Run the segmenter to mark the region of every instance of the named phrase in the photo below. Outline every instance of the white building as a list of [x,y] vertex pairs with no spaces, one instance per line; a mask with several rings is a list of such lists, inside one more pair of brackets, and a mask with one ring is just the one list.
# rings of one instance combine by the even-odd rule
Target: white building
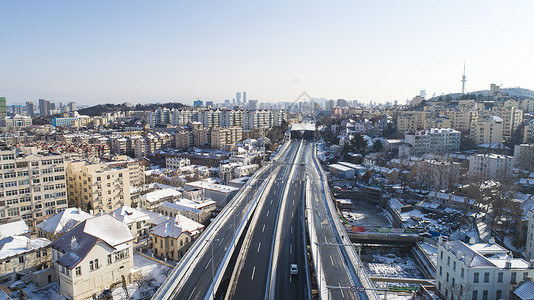
[[110,213],[114,218],[127,225],[134,238],[134,242],[137,243],[149,237],[149,226],[148,221],[150,218],[148,215],[134,208],[127,206],[123,206]]
[[493,179],[501,179],[510,178],[513,173],[514,157],[502,155],[490,154],[478,154],[470,156],[469,167],[469,176],[481,176],[482,178]]
[[199,189],[203,192],[203,197],[209,198],[216,202],[218,207],[221,208],[225,206],[239,190],[239,188],[232,187],[232,186],[216,184],[202,181],[197,181],[193,182],[185,183],[184,189],[187,191],[195,189]]
[[0,222],[18,221],[21,217],[31,226],[67,208],[67,194],[65,170],[65,166],[62,155],[42,152],[33,147],[25,147],[25,148],[0,150],[0,163],[4,172],[0,178]]
[[68,231],[79,223],[94,216],[83,211],[79,208],[67,208],[66,210],[62,211],[47,219],[41,223],[37,225],[37,230],[38,236],[42,238],[46,238],[50,240],[54,240],[63,234]]
[[402,156],[400,148],[404,146],[399,146],[399,156],[404,157],[409,156],[419,156],[426,153],[444,154],[459,151],[460,147],[460,132],[449,128],[431,128],[431,129],[409,133],[405,133],[405,143],[410,145],[409,150],[403,149]]
[[16,276],[23,276],[36,271],[49,267],[50,263],[50,252],[48,248],[50,241],[43,238],[31,239],[25,236],[12,235],[4,238],[0,240],[0,283],[8,285],[19,278],[21,278]]
[[166,167],[172,169],[178,169],[187,166],[191,164],[190,160],[186,158],[183,158],[176,156],[167,155],[166,158]]
[[139,204],[141,208],[151,211],[155,210],[156,208],[164,202],[172,202],[176,200],[181,198],[181,193],[174,189],[170,188],[166,188],[150,192],[141,196]]
[[438,247],[438,252],[436,278],[436,287],[440,294],[447,299],[467,299],[480,300],[485,299],[489,300],[508,299],[514,285],[530,276],[534,276],[534,264],[529,264],[524,259],[513,258],[508,254],[508,250],[496,244],[494,239],[490,237],[490,242],[476,244],[473,238],[468,245],[460,241],[443,242],[441,238]]
[[133,237],[127,226],[109,215],[103,215],[83,221],[55,241],[51,243],[52,253],[52,260],[58,276],[60,285],[60,294],[65,297],[76,300],[89,298],[94,294],[98,294],[115,282],[120,282],[124,276],[127,285],[131,280],[131,269],[133,265],[133,250],[132,245]]

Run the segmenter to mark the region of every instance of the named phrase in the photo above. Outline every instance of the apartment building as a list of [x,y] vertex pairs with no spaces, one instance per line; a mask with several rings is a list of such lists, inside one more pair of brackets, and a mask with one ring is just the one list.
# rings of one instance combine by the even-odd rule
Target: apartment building
[[424,126],[425,129],[436,128],[452,128],[452,120],[447,116],[431,116],[433,117],[428,117],[425,119]]
[[502,135],[505,137],[510,137],[515,130],[523,120],[523,110],[513,107],[500,106],[496,106],[489,110],[483,111],[482,115],[487,117],[492,116],[497,116],[501,118],[503,126],[503,131]]
[[243,119],[243,130],[264,129],[273,127],[273,111],[269,110],[249,110],[244,112]]
[[128,169],[130,184],[136,186],[145,184],[145,166],[143,160],[139,160],[131,159],[127,156],[113,156],[110,162],[107,163],[110,167],[115,168],[119,168],[119,169],[123,168]]
[[530,260],[534,259],[534,210],[530,210],[527,214],[528,221],[527,230],[527,239],[525,247],[526,257],[526,259]]
[[234,144],[242,140],[242,129],[238,127],[230,127],[228,128],[217,128],[211,130],[211,145],[212,149],[222,149],[223,145]]
[[21,218],[26,221],[29,226],[33,226],[45,219],[67,208],[67,196],[65,166],[62,155],[39,151],[34,147],[25,147],[18,149],[0,149],[0,164],[3,168],[0,172],[0,224],[19,220]]
[[460,132],[449,128],[431,128],[431,129],[420,131],[405,133],[405,143],[410,146],[403,145],[399,146],[399,157],[418,156],[427,153],[443,154],[460,151]]
[[183,257],[194,241],[204,229],[204,225],[196,222],[184,216],[178,214],[174,217],[163,223],[153,228],[150,233],[152,240],[152,248],[155,256],[178,261]]
[[523,140],[523,143],[534,143],[534,121],[528,122],[530,123],[525,124]]
[[534,99],[528,98],[521,101],[520,109],[524,111],[525,112],[534,112]]
[[80,207],[88,212],[92,211],[95,213],[108,213],[124,205],[130,205],[130,180],[129,169],[125,168],[114,168],[104,163],[92,163],[81,161],[67,162],[66,173],[67,178],[69,201],[70,205],[76,207]]
[[194,144],[193,140],[194,136],[192,132],[188,131],[180,131],[176,133],[175,134],[175,147],[179,149],[187,149],[193,146]]
[[414,131],[421,130],[425,129],[425,122],[426,118],[431,116],[432,114],[426,111],[401,111],[397,118],[397,129],[399,133],[403,133],[406,131]]
[[470,156],[468,176],[479,176],[483,178],[492,179],[505,179],[510,178],[513,174],[514,157],[510,156],[503,155],[489,154],[478,154]]
[[109,215],[103,215],[83,221],[59,238],[50,244],[52,251],[52,260],[59,279],[61,296],[75,300],[89,298],[94,294],[98,294],[108,287],[113,283],[120,282],[123,277],[127,284],[131,282],[131,269],[133,265],[133,250],[132,245],[133,237],[127,226]]
[[503,137],[503,119],[497,116],[487,116],[479,119],[478,121],[472,122],[471,126],[470,135],[471,139],[477,144],[502,143]]
[[193,143],[194,147],[200,147],[211,142],[211,130],[207,128],[200,128],[196,129],[193,129],[192,134],[193,132]]
[[436,288],[444,299],[458,299],[489,300],[508,299],[512,290],[515,285],[528,277],[534,276],[534,264],[529,264],[524,259],[512,258],[508,250],[496,244],[494,238],[490,238],[489,243],[475,243],[473,237],[468,245],[460,241],[445,242],[440,238],[438,245],[438,253],[436,277]]
[[448,112],[451,122],[451,128],[455,129],[460,131],[467,132],[470,130],[471,122],[474,121],[478,120],[478,113],[475,111],[451,110],[453,111]]

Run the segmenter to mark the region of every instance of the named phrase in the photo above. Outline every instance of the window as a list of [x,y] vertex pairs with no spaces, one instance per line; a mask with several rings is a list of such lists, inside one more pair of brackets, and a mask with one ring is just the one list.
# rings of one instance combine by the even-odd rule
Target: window
[[484,290],[483,293],[483,298],[482,296],[483,300],[487,300],[488,298],[488,290]]
[[456,271],[456,261],[454,261],[453,264],[453,270]]
[[496,293],[496,299],[501,299],[502,297],[502,290],[497,290]]
[[515,284],[516,282],[516,274],[517,276],[516,272],[512,272],[511,275],[511,283]]
[[480,282],[479,281],[479,273],[477,272],[474,273],[474,278],[473,282],[476,283]]
[[523,275],[523,280],[526,280],[528,276],[528,272],[524,272]]
[[112,255],[110,254],[107,255],[107,260],[108,264],[112,264]]
[[442,266],[440,266],[439,273],[440,276],[442,276]]
[[448,284],[449,280],[449,274],[447,271],[446,277],[446,281]]
[[461,278],[464,278],[464,270],[465,272],[464,268],[461,268],[461,276],[460,274]]
[[503,272],[499,272],[498,275],[497,282],[502,283],[503,281]]
[[95,260],[91,260],[89,264],[90,264],[90,271],[93,271],[98,269],[99,268],[98,263],[98,259],[93,259]]
[[82,274],[81,271],[81,267],[79,266],[75,268],[75,274],[76,276],[80,276]]
[[20,264],[24,263],[24,256],[20,256],[19,259],[19,263],[22,263]]
[[472,300],[477,300],[478,296],[478,292],[477,290],[473,290],[472,295]]
[[489,277],[490,273],[489,272],[485,272],[484,275],[484,281],[485,283],[489,282]]

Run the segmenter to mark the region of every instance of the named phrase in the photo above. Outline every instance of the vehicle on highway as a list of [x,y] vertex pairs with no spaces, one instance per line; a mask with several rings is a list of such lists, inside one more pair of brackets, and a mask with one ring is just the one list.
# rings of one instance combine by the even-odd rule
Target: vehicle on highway
[[293,275],[297,275],[298,273],[298,269],[297,264],[291,264],[290,267],[290,274]]

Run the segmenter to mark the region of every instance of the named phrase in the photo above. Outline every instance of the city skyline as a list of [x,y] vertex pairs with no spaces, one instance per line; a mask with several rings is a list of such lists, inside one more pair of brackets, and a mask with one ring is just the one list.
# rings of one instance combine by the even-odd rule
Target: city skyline
[[248,98],[266,102],[293,102],[303,91],[318,98],[382,102],[398,100],[400,104],[426,89],[428,95],[461,92],[464,60],[466,62],[466,92],[488,89],[491,82],[507,87],[534,88],[534,82],[528,72],[534,65],[530,58],[534,45],[529,39],[534,31],[528,26],[528,14],[534,6],[531,2],[509,3],[476,1],[468,3],[457,1],[442,3],[412,2],[408,4],[389,1],[378,3],[353,2],[319,3],[298,2],[253,3],[234,1],[222,3],[163,3],[158,6],[141,2],[105,2],[75,3],[57,1],[51,4],[1,3],[0,8],[6,13],[0,30],[7,46],[3,48],[0,93],[10,104],[22,104],[42,98],[56,102],[75,102],[89,105],[126,102],[139,103],[176,101],[191,105],[196,98],[218,102],[233,98],[236,91],[248,91]]

